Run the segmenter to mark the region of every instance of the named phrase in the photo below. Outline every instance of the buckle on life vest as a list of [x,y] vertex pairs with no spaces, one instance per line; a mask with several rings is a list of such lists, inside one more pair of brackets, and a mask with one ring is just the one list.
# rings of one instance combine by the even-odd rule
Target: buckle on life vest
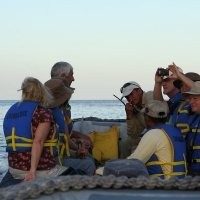
[[192,159],[192,163],[196,164],[197,162],[197,160],[196,159]]

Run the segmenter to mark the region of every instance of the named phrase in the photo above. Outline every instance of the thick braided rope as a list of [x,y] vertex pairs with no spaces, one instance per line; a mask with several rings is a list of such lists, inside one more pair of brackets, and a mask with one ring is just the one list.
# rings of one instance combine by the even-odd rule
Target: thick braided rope
[[35,179],[31,181],[24,182],[19,184],[0,189],[0,200],[23,200],[29,198],[35,198],[39,197],[42,193],[45,194],[51,194],[55,191],[67,191],[71,189],[76,190],[80,190],[85,188],[89,189],[98,188],[96,187],[105,188],[122,188],[143,189],[149,189],[147,190],[159,189],[170,190],[168,189],[179,190],[200,190],[200,176],[192,177],[188,176],[183,179],[179,179],[175,177],[172,177],[168,179],[152,178],[152,179],[140,176],[136,178],[128,178],[124,176],[118,177],[113,176],[115,175],[103,176],[97,176],[99,175],[91,176],[72,175],[74,176],[60,176],[56,177]]

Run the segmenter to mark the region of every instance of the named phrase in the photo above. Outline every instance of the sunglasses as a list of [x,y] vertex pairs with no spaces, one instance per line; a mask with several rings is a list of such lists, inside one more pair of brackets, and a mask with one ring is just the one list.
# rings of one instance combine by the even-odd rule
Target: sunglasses
[[129,86],[132,85],[134,85],[138,87],[138,85],[131,83],[126,83],[121,87],[120,92],[123,93],[123,89],[124,89]]

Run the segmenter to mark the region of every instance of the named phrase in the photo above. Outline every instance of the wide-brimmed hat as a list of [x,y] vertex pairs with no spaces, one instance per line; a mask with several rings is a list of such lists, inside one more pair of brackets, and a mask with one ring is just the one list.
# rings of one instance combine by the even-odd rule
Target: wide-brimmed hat
[[139,84],[138,83],[134,81],[131,81],[126,83],[120,88],[120,92],[124,95],[122,95],[121,99],[124,97],[128,96],[134,89],[141,88]]
[[194,84],[194,86],[190,89],[191,90],[187,92],[183,92],[182,94],[184,98],[188,96],[188,94],[196,95],[200,95],[200,81],[196,81]]
[[148,116],[155,118],[163,118],[167,117],[167,105],[166,107],[165,103],[162,102],[157,100],[152,100],[148,102],[145,108],[144,108],[140,111],[144,113]]
[[[196,73],[192,72],[189,72],[185,74],[186,77],[195,82],[198,81],[200,81],[200,75]],[[179,89],[180,91],[182,81],[180,80],[175,80],[173,83],[175,87]]]
[[45,86],[49,88],[54,98],[54,102],[50,105],[49,104],[48,108],[54,108],[60,106],[62,104],[71,97],[71,95],[73,92],[74,91],[66,87],[65,86],[63,82],[63,80],[59,79],[53,79],[53,78],[49,80],[44,83]]

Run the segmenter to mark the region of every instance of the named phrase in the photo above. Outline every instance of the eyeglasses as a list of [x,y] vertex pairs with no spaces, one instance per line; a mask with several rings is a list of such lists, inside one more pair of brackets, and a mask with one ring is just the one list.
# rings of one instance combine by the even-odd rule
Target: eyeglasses
[[123,89],[124,89],[129,86],[132,85],[138,86],[136,87],[139,88],[138,85],[131,83],[126,83],[121,87],[120,92],[123,93]]

